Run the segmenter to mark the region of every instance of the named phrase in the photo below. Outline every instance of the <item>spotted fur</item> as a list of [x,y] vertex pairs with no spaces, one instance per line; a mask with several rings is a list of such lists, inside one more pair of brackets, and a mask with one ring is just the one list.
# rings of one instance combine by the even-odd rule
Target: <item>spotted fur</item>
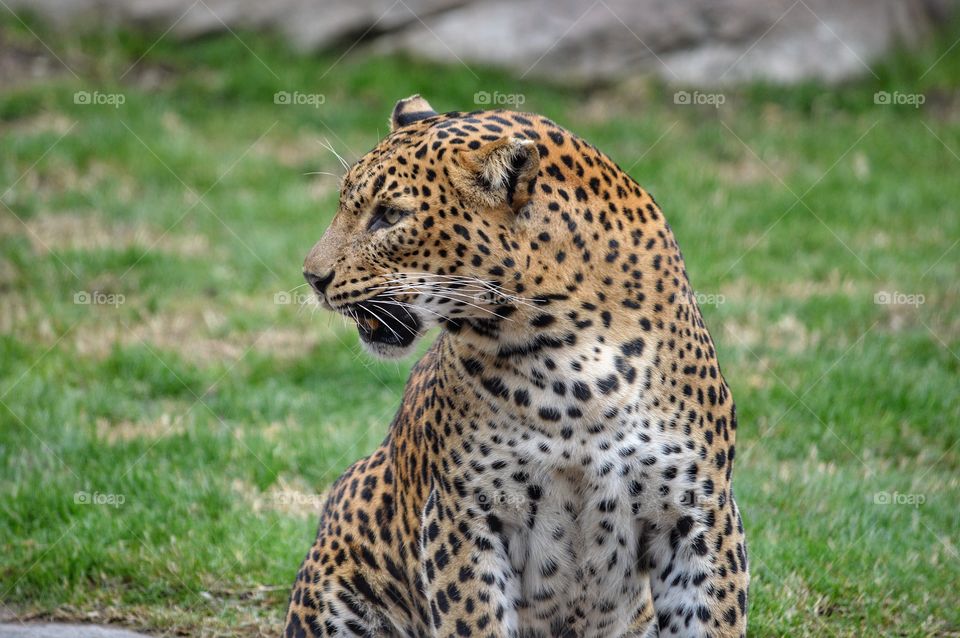
[[542,116],[503,111],[438,114],[416,95],[397,104],[390,135],[348,170],[343,183],[338,214],[305,261],[305,274],[326,307],[356,319],[364,345],[377,356],[403,356],[429,327],[441,326],[439,336],[411,373],[401,404],[384,442],[373,454],[350,467],[331,489],[315,540],[298,573],[290,600],[285,636],[343,636],[529,638],[610,638],[632,636],[744,636],[746,627],[748,568],[743,528],[731,486],[737,421],[734,404],[694,297],[675,238],[654,199],[600,151]]

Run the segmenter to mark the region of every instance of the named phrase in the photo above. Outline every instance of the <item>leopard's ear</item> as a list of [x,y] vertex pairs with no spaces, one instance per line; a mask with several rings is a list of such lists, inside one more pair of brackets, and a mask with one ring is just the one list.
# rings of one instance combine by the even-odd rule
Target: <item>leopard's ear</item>
[[437,115],[429,103],[418,94],[416,94],[407,98],[399,100],[394,107],[390,121],[391,132],[401,127],[406,126],[412,123],[432,116]]
[[532,195],[539,168],[540,157],[535,143],[529,140],[512,137],[506,137],[485,144],[474,150],[462,151],[450,170],[450,178],[459,192],[478,206],[497,207],[505,205],[517,211],[527,203]]

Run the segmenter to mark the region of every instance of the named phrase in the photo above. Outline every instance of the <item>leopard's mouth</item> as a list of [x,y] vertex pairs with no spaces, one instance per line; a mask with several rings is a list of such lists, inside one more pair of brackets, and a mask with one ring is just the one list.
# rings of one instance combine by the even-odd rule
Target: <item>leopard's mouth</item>
[[374,300],[353,304],[349,312],[356,323],[361,340],[368,344],[379,344],[404,348],[412,344],[420,335],[421,323],[414,313],[402,307],[392,308],[385,302],[378,302]]

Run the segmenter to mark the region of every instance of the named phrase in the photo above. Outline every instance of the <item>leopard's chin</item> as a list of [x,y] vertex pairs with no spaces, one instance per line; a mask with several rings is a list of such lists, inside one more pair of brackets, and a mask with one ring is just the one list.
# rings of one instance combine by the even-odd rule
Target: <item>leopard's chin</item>
[[405,357],[413,351],[416,342],[422,334],[422,324],[415,312],[404,308],[397,309],[374,301],[355,304],[351,312],[357,324],[361,344],[368,353],[379,358],[388,359],[397,359]]
[[391,360],[403,359],[414,353],[416,341],[406,346],[400,346],[376,342],[368,342],[361,338],[360,342],[363,349],[370,355],[380,359]]

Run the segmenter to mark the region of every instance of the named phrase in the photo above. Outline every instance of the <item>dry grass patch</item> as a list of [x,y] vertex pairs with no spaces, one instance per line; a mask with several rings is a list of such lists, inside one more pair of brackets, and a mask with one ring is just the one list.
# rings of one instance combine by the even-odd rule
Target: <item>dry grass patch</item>
[[[570,109],[569,120],[584,125],[603,125],[618,118],[636,118],[637,105],[646,103],[651,100],[651,84],[639,78],[627,78],[621,83],[590,92],[586,99],[581,99]],[[525,106],[521,106],[519,110],[524,110]]]
[[226,316],[211,307],[192,307],[145,316],[129,322],[105,320],[83,324],[75,329],[72,339],[77,352],[83,356],[106,357],[115,346],[128,346],[147,345],[162,358],[162,352],[173,352],[185,360],[200,365],[215,363],[232,363],[238,361],[252,351],[278,359],[293,359],[305,356],[327,336],[315,330],[305,331],[301,329],[276,325],[253,331],[231,331],[226,325]]
[[60,113],[44,112],[15,120],[9,124],[0,128],[4,133],[19,134],[39,134],[52,132],[58,135],[64,135],[75,125],[75,121]]
[[18,280],[18,271],[12,262],[0,256],[0,291],[4,291],[10,287]]
[[338,175],[343,171],[336,159],[331,156],[331,152],[325,148],[320,137],[315,135],[304,135],[291,138],[266,138],[260,141],[253,150],[254,154],[272,159],[285,167],[299,169],[306,165],[315,165],[318,170],[327,170]]
[[146,251],[158,251],[189,257],[208,256],[211,250],[207,238],[198,234],[185,235],[173,234],[148,224],[110,221],[97,214],[62,213],[58,214],[45,213],[20,222],[14,218],[5,218],[0,224],[0,235],[26,234],[36,255],[44,255],[52,251],[76,250],[80,251],[137,249]]
[[784,314],[775,322],[770,322],[768,317],[752,310],[745,319],[730,319],[723,322],[719,326],[725,337],[725,341],[736,347],[746,348],[752,351],[762,346],[785,351],[790,354],[799,354],[818,345],[821,339],[819,331],[809,329],[793,314]]
[[[160,637],[192,636],[198,638],[209,638],[227,636],[238,638],[273,638],[282,631],[282,620],[279,616],[290,585],[263,586],[258,585],[242,590],[218,590],[197,592],[195,604],[187,608],[134,605],[107,598],[116,594],[103,594],[98,601],[79,607],[65,605],[52,609],[24,607],[12,610],[8,620],[16,622],[92,623],[143,632]],[[233,615],[229,620],[225,617],[228,612]]]
[[[42,303],[22,293],[13,291],[4,293],[4,303],[0,304],[0,332],[12,334],[46,347],[71,345],[78,355],[100,359],[107,357],[115,347],[147,345],[161,357],[163,352],[174,352],[187,361],[200,365],[235,362],[252,352],[282,360],[291,360],[308,355],[318,344],[331,339],[341,340],[353,328],[329,316],[312,320],[304,315],[315,311],[303,305],[274,303],[273,292],[258,296],[242,295],[214,301],[195,297],[178,306],[155,314],[138,313],[132,317],[126,309],[138,301],[135,295],[124,297],[122,306],[96,305],[83,306],[90,314],[67,328],[56,328],[54,318],[46,316]],[[257,315],[267,327],[249,330],[230,329],[227,316],[238,312]],[[103,291],[120,290],[119,282],[109,276],[92,281],[90,290]],[[293,318],[292,325],[283,325]]]
[[926,329],[937,344],[945,349],[956,351],[950,344],[960,339],[960,316],[952,310],[960,301],[960,290],[953,287],[932,287],[933,282],[929,282],[927,287],[905,286],[892,283],[877,286],[876,294],[878,299],[882,299],[878,306],[882,311],[881,326],[888,331],[895,332],[918,328]]
[[39,330],[45,327],[49,330],[50,326],[50,321],[38,323],[31,320],[30,301],[26,296],[17,291],[3,291],[2,296],[2,303],[0,303],[0,333],[7,334],[17,334],[20,328],[29,327],[29,335],[17,335],[32,338],[37,335]]
[[189,406],[184,405],[181,410],[166,411],[154,418],[137,421],[128,420],[112,421],[102,417],[98,417],[95,422],[97,439],[112,445],[140,440],[152,441],[183,434],[186,430]]
[[[139,184],[125,167],[112,165],[100,160],[94,160],[88,165],[81,167],[74,163],[64,161],[62,157],[52,154],[41,166],[35,166],[29,163],[36,160],[24,160],[19,169],[23,173],[5,197],[7,205],[14,207],[19,199],[28,197],[35,198],[42,202],[51,202],[66,194],[97,194],[108,193],[123,204],[131,204],[140,194]],[[70,128],[71,124],[67,122],[67,130],[62,132],[64,121],[60,119],[46,119],[38,115],[36,121],[24,125],[37,128],[37,132],[47,132],[41,127],[47,126],[51,134],[78,135],[78,127]]]
[[[293,357],[301,355],[310,349],[316,340],[288,329],[272,328],[255,333],[235,333],[222,336],[210,335],[210,325],[205,319],[192,316],[176,315],[149,316],[139,323],[129,324],[107,323],[103,322],[78,327],[74,337],[75,346],[78,353],[85,356],[104,357],[116,346],[134,346],[144,344],[155,350],[173,352],[189,362],[202,365],[217,362],[235,362],[252,350],[279,357]],[[219,316],[211,312],[207,316]],[[276,347],[279,342],[284,347]]]
[[272,511],[294,517],[315,520],[319,517],[323,504],[327,497],[327,490],[319,492],[310,488],[304,481],[297,479],[288,482],[281,476],[277,482],[266,492],[259,490],[254,486],[240,479],[235,479],[231,484],[231,489],[256,513]]
[[872,298],[875,291],[873,286],[867,286],[846,277],[837,270],[832,270],[824,280],[801,280],[777,282],[775,286],[759,284],[747,278],[741,278],[731,281],[720,288],[718,293],[723,296],[725,302],[733,301],[745,306],[758,300],[771,302],[786,299],[794,301],[805,301],[813,298],[843,295],[850,297],[861,295],[865,298]]
[[752,153],[746,153],[734,161],[721,162],[717,170],[717,175],[723,183],[741,185],[750,185],[762,183],[772,184],[782,188],[782,182],[786,181],[792,170],[789,162],[782,158],[763,158],[762,160]]

